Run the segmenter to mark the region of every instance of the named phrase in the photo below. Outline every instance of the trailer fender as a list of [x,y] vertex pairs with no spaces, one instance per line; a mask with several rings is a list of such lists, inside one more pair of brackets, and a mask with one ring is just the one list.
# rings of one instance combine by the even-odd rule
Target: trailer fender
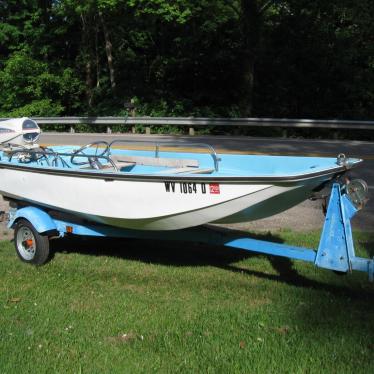
[[18,219],[23,218],[29,221],[34,227],[38,233],[44,233],[53,230],[57,230],[56,224],[52,218],[46,212],[41,209],[34,207],[29,206],[24,208],[16,209],[14,212],[10,211],[10,219],[8,224],[8,228],[14,228],[15,225]]

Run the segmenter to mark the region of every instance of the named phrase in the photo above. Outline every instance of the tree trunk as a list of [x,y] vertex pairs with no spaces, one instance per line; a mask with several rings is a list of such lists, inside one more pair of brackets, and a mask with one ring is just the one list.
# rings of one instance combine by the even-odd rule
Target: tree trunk
[[99,28],[97,24],[96,23],[95,32],[95,48],[96,66],[96,86],[97,88],[100,87],[100,61],[98,47],[98,42]]
[[91,27],[92,23],[90,17],[92,16],[89,14],[87,15],[81,14],[82,30],[82,53],[84,62],[85,76],[86,95],[88,107],[92,108],[93,101],[94,85],[93,72],[92,74],[93,58],[92,42],[91,33]]
[[44,24],[47,25],[49,24],[50,11],[52,6],[52,0],[38,0],[38,6],[41,10],[42,18]]
[[110,36],[109,31],[105,22],[102,12],[99,12],[99,14],[103,30],[105,42],[105,47],[110,77],[111,86],[113,93],[114,93],[116,86],[115,76],[115,72],[113,58],[113,54],[112,52],[113,48],[112,44],[110,40]]
[[254,56],[243,54],[243,60],[242,60],[245,64],[242,69],[242,80],[241,99],[239,103],[239,107],[240,111],[242,117],[251,117],[252,113],[253,105],[254,78]]
[[254,77],[255,62],[258,51],[258,47],[260,40],[262,21],[262,16],[259,4],[257,0],[241,0],[240,5],[240,26],[242,41],[242,67],[241,98],[239,105],[242,117],[249,117],[252,115],[253,103]]
[[92,67],[90,59],[88,59],[85,66],[86,78],[86,90],[87,102],[89,107],[92,108],[93,96],[93,86],[92,71]]

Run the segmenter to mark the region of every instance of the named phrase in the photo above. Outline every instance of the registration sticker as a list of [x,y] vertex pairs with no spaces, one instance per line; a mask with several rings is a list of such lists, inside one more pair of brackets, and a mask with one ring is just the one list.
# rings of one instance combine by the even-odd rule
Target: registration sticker
[[213,183],[209,184],[210,195],[211,194],[220,194],[220,185],[216,183]]
[[210,194],[220,194],[220,185],[217,183],[210,183],[208,187],[205,183],[183,182],[178,182],[164,181],[166,193],[187,194],[208,194],[208,190]]

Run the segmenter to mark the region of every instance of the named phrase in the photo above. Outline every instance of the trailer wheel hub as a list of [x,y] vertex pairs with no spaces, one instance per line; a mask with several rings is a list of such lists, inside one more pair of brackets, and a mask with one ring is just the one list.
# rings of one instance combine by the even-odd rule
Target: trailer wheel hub
[[28,227],[24,226],[23,226],[21,227],[20,227],[17,233],[16,241],[17,241],[16,245],[20,255],[26,260],[30,260],[34,258],[36,251],[35,238],[32,232]]
[[362,209],[365,205],[368,200],[368,186],[366,182],[364,180],[360,179],[356,179],[351,181],[346,185],[346,193],[353,204],[358,210]]

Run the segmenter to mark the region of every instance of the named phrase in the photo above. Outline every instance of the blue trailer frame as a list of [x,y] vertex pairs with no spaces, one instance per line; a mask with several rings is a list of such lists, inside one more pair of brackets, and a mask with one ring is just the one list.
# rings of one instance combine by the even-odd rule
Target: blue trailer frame
[[333,183],[325,220],[318,248],[314,249],[292,246],[254,239],[234,232],[230,233],[214,230],[206,226],[172,231],[148,231],[124,229],[96,224],[76,223],[50,217],[44,208],[36,206],[29,206],[10,209],[8,227],[13,229],[21,218],[30,222],[37,232],[42,235],[53,233],[59,237],[63,237],[68,234],[87,236],[127,238],[135,238],[199,242],[217,245],[270,255],[281,256],[313,263],[318,267],[344,273],[352,272],[353,270],[367,273],[371,282],[374,278],[374,259],[356,257],[350,221],[358,210],[338,183]]

